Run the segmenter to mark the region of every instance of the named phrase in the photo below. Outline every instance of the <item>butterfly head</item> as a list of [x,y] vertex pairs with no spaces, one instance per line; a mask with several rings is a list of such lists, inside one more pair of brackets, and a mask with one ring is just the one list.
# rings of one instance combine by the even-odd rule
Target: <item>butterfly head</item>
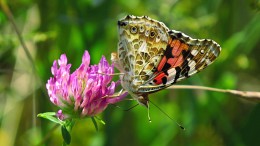
[[132,92],[128,92],[134,99],[138,101],[139,104],[143,106],[148,107],[149,101],[148,94],[137,94]]
[[144,94],[142,95],[137,98],[137,100],[139,104],[144,106],[148,108],[149,101],[148,94]]

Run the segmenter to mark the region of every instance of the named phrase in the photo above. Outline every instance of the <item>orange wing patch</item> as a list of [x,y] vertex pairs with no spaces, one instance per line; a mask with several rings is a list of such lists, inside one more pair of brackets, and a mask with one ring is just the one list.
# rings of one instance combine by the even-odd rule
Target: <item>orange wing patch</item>
[[189,46],[187,44],[183,43],[179,40],[170,38],[169,42],[166,49],[165,53],[162,59],[158,65],[157,70],[157,75],[154,79],[154,83],[158,85],[162,83],[166,85],[168,73],[166,72],[171,68],[175,68],[181,66],[184,62],[185,57],[184,56],[185,52],[187,55]]

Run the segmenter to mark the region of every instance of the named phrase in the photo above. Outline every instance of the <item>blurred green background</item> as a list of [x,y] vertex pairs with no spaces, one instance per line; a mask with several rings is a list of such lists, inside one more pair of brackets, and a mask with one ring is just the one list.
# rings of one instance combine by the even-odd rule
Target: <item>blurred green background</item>
[[[59,58],[62,53],[66,53],[74,71],[80,64],[82,55],[86,48],[90,53],[92,65],[98,63],[103,54],[109,61],[111,52],[115,52],[117,48],[117,20],[128,14],[140,16],[145,15],[163,22],[171,29],[179,30],[195,38],[209,38],[214,40],[222,46],[222,52],[216,62],[200,73],[177,84],[200,85],[219,88],[256,91],[260,91],[260,17],[259,12],[260,4],[259,0],[216,0],[212,1],[204,0],[130,0],[79,0],[75,1],[63,0],[5,0],[14,16],[15,21],[33,58],[38,73],[33,73],[32,66],[27,57],[10,22],[1,9],[0,14],[0,146],[21,146],[36,145],[43,141],[42,145],[51,146],[62,145],[62,139],[59,127],[52,131],[55,125],[47,120],[35,117],[38,113],[58,110],[50,101],[46,92],[45,84],[51,75],[50,68],[54,60]],[[99,124],[100,129],[97,133],[90,119],[77,122],[72,131],[72,139],[71,146],[142,146],[146,145],[155,146],[165,146],[169,145],[184,146],[259,146],[260,118],[260,107],[259,103],[244,100],[236,96],[227,94],[194,90],[170,90],[162,91],[151,95],[150,99],[187,129],[183,132],[178,126],[155,107],[151,106],[151,113],[152,123],[148,122],[146,107],[139,106],[127,112],[122,110],[135,105],[136,101],[125,101],[119,104],[120,108],[109,106],[105,112],[98,116],[105,121],[106,125]]]

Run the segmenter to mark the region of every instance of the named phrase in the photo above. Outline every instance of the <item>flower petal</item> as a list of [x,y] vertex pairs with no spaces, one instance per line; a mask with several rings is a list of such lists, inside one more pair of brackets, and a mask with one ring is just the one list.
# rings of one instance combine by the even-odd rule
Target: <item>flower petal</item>
[[85,51],[82,58],[82,62],[80,66],[72,74],[70,71],[71,64],[67,64],[67,58],[65,54],[62,54],[58,60],[53,62],[51,69],[53,76],[47,81],[46,86],[50,100],[52,103],[61,108],[56,115],[61,119],[63,119],[63,114],[65,114],[66,118],[70,116],[72,117],[93,116],[100,113],[105,110],[108,105],[121,101],[127,95],[127,91],[115,97],[114,96],[115,88],[119,85],[119,81],[115,82],[111,82],[113,76],[111,75],[114,71],[114,65],[110,65],[103,55],[100,61],[97,65],[90,65],[90,56],[88,52],[89,51]]

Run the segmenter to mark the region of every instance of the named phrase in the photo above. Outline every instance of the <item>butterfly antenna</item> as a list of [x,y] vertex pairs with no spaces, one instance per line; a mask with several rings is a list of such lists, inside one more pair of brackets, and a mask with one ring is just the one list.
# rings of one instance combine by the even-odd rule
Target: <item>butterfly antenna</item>
[[150,101],[155,107],[156,107],[165,115],[170,119],[176,123],[182,130],[185,130],[185,128],[175,120],[172,118],[158,106],[154,104],[154,103]]

